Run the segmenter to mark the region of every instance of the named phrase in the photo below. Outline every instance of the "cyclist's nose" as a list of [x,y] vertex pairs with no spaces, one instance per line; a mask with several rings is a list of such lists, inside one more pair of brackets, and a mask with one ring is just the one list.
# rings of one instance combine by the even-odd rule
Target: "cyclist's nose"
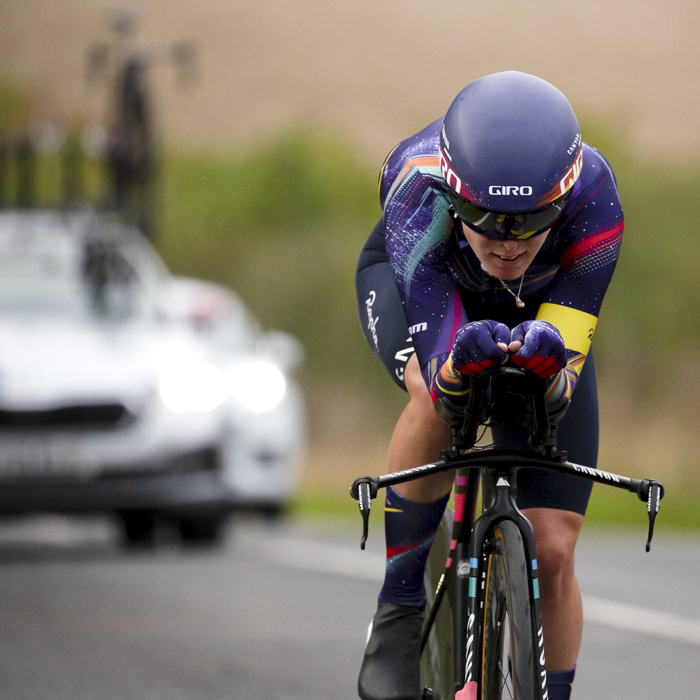
[[518,247],[519,242],[511,240],[502,241],[504,248],[507,253],[515,253]]

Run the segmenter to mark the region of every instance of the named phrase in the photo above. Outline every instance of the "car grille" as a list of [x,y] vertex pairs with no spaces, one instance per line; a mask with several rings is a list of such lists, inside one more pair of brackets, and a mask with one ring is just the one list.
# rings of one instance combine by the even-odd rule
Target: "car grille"
[[66,406],[48,410],[30,411],[0,410],[0,430],[24,429],[97,428],[110,428],[130,422],[133,417],[123,404],[115,403],[106,404]]

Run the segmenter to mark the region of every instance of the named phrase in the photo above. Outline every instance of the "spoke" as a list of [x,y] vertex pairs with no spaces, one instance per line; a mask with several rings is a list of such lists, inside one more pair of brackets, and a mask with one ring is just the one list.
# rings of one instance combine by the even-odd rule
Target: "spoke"
[[503,690],[507,688],[508,696],[513,700],[512,687],[512,681],[510,686],[507,687],[508,678],[510,677],[510,673],[504,674],[502,670],[502,664],[499,663],[500,673],[502,680],[500,692],[499,694],[502,699],[503,695]]

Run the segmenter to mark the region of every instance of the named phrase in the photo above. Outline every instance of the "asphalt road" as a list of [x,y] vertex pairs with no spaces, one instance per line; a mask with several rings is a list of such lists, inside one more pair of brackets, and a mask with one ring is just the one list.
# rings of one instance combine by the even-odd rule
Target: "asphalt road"
[[[14,700],[236,699],[353,700],[367,624],[372,613],[382,571],[381,531],[372,532],[368,553],[359,553],[358,532],[326,526],[268,525],[250,520],[236,523],[224,547],[210,551],[187,551],[163,536],[165,543],[154,552],[123,553],[109,523],[42,518],[0,526],[0,698]],[[697,697],[700,684],[700,601],[696,591],[700,573],[700,540],[659,535],[650,555],[644,554],[644,532],[612,537],[589,532],[583,536],[578,553],[579,576],[584,594],[587,623],[573,699],[630,700]]]

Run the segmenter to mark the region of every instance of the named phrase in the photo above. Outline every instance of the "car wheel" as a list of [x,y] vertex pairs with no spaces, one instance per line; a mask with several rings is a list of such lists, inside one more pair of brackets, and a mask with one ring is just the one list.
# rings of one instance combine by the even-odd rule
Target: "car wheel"
[[223,530],[224,520],[221,516],[203,516],[194,518],[188,517],[183,517],[179,519],[179,529],[183,542],[187,544],[200,545],[214,545],[220,542]]
[[259,511],[268,522],[275,522],[287,514],[288,508],[287,504],[281,503],[271,503],[259,507]]
[[120,511],[119,515],[123,523],[125,538],[126,545],[138,545],[149,544],[153,542],[153,538],[155,521],[155,515],[154,511],[147,510],[143,511]]

